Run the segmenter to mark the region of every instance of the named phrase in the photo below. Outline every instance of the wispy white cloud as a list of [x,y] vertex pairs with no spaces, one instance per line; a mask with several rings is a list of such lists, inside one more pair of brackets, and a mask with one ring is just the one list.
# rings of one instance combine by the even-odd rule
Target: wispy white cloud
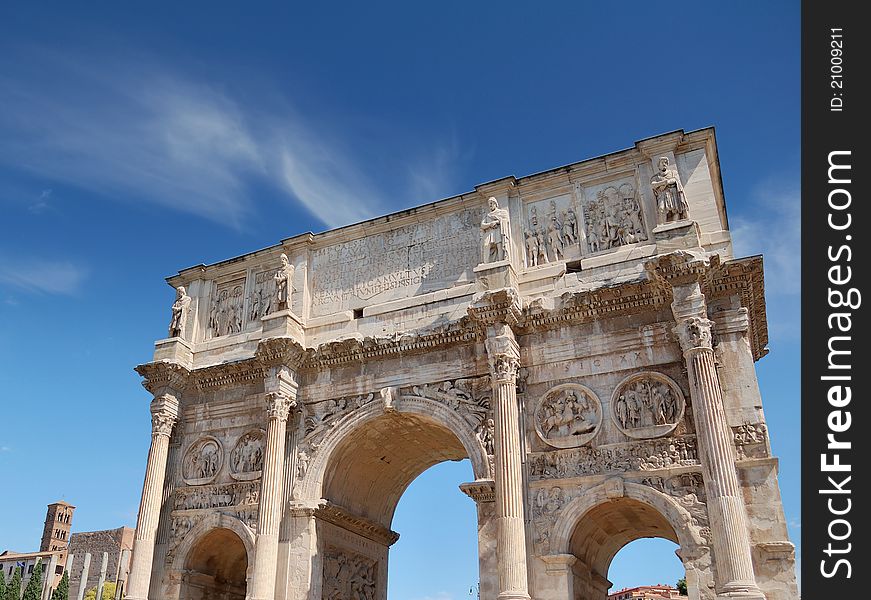
[[8,256],[0,255],[0,285],[26,292],[68,295],[76,293],[87,276],[87,269],[79,265],[64,261],[53,261],[29,258],[15,258]]
[[[90,191],[111,199],[150,203],[198,215],[231,227],[239,226],[254,208],[253,187],[262,185],[282,191],[330,228],[375,216],[391,208],[386,200],[389,187],[368,173],[366,165],[371,158],[371,146],[354,152],[342,132],[330,131],[329,123],[299,114],[285,98],[269,107],[250,92],[243,102],[224,86],[206,83],[140,58],[115,59],[49,55],[39,50],[28,50],[31,68],[25,71],[0,61],[8,75],[0,80],[0,166]],[[427,170],[409,160],[397,167],[398,177],[408,172],[410,196],[444,190],[452,152],[434,158]],[[46,210],[47,196],[32,204],[32,212]]]
[[736,256],[762,254],[764,261],[766,295],[768,302],[769,331],[772,337],[785,341],[795,341],[799,334],[798,320],[799,316],[801,283],[801,236],[800,191],[796,178],[772,177],[754,188],[751,194],[751,201],[732,221],[731,227],[733,243]]
[[46,189],[41,192],[39,196],[28,208],[29,211],[34,214],[41,214],[47,210],[49,206],[49,201],[53,191],[52,189]]

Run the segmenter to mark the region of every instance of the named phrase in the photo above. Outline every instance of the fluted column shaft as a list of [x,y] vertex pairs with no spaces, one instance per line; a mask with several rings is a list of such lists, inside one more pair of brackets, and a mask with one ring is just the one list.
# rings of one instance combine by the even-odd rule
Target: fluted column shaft
[[251,583],[251,590],[248,597],[254,600],[272,600],[275,595],[279,531],[282,510],[284,478],[285,440],[288,415],[291,408],[296,403],[287,394],[277,392],[267,394],[267,409],[268,421],[266,447],[264,456],[259,504],[258,523],[255,544],[255,561]]
[[516,379],[519,366],[519,347],[509,326],[503,324],[497,335],[487,338],[486,345],[490,366],[493,394],[495,457],[495,485],[497,532],[497,557],[499,576],[499,599],[529,599],[528,588],[526,544],[523,503],[523,477],[521,459],[519,408],[516,392]]
[[147,600],[150,582],[155,540],[162,501],[170,435],[178,416],[178,400],[173,396],[166,394],[157,398],[151,403],[152,423],[152,439],[149,452],[134,541],[132,558],[126,598],[133,600]]
[[716,369],[711,333],[713,322],[707,319],[704,298],[697,282],[674,288],[675,300],[672,307],[677,323],[675,331],[680,341],[687,367],[694,418],[704,479],[720,597],[764,599],[755,581],[745,507],[735,465],[736,455],[723,404],[722,392]]

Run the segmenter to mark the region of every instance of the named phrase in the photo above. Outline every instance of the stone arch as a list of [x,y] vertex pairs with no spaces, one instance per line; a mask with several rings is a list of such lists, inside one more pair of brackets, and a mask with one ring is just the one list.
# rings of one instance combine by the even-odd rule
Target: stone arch
[[[328,496],[330,488],[331,467],[336,466],[338,454],[355,461],[361,453],[375,450],[361,448],[348,452],[368,430],[378,429],[384,435],[385,443],[390,444],[388,433],[401,431],[404,427],[419,427],[425,429],[435,443],[441,443],[445,446],[431,456],[431,460],[411,461],[396,466],[397,473],[402,472],[394,493],[383,499],[381,513],[363,510],[359,507],[345,506],[389,528],[392,512],[402,492],[420,472],[437,463],[446,460],[470,459],[475,478],[479,480],[492,479],[490,462],[483,444],[471,424],[456,410],[436,400],[405,394],[389,405],[376,400],[356,409],[338,421],[320,443],[303,479],[299,481],[293,493],[294,499],[303,502],[316,502]],[[400,462],[407,447],[400,444],[390,452]]]
[[[587,587],[580,597],[605,598],[610,584],[606,578],[609,566],[617,552],[630,542],[643,537],[660,537],[676,543],[681,547],[677,554],[688,570],[688,583],[698,589],[699,579],[695,572],[690,576],[694,561],[708,554],[706,544],[693,524],[691,514],[672,497],[645,485],[625,481],[616,476],[587,491],[567,504],[561,511],[550,536],[550,554],[542,557],[554,573],[563,571],[552,566],[559,564],[568,569],[576,561],[587,569],[582,582],[577,580],[575,584]],[[624,517],[633,526],[622,532],[602,531],[600,525],[605,522],[614,527],[619,527],[619,521]],[[697,592],[690,597],[699,597]]]
[[185,570],[192,551],[210,533],[219,529],[227,530],[236,534],[244,546],[247,560],[246,579],[250,580],[253,571],[255,543],[255,536],[253,531],[239,519],[219,512],[212,512],[195,525],[184,537],[173,553],[173,560],[171,566],[172,572],[181,573]]
[[571,552],[571,537],[576,527],[590,510],[605,503],[621,498],[628,498],[647,505],[656,510],[665,518],[673,529],[677,538],[675,542],[688,551],[703,544],[701,537],[692,526],[692,518],[689,512],[671,497],[648,486],[630,482],[623,483],[622,479],[615,478],[598,485],[573,500],[560,511],[560,516],[554,526],[551,538],[551,552],[555,554],[567,554]]

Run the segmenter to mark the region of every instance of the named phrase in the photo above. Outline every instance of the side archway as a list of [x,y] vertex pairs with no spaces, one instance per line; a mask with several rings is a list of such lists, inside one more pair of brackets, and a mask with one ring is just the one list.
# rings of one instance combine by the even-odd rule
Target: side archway
[[663,538],[680,545],[678,555],[686,568],[688,584],[692,587],[690,598],[699,598],[699,582],[693,562],[708,556],[708,550],[689,511],[671,497],[650,487],[613,478],[589,490],[566,505],[554,525],[550,539],[551,555],[542,557],[548,567],[548,572],[560,577],[567,596],[604,600],[611,584],[606,577],[613,558],[624,546],[639,538]]
[[[174,551],[171,566],[171,579],[186,587],[210,588],[217,587],[222,589],[231,596],[238,595],[240,591],[243,597],[253,571],[254,559],[255,537],[253,531],[239,519],[221,513],[213,512],[204,518],[189,531]],[[198,597],[203,594],[182,589],[182,597],[189,598]]]

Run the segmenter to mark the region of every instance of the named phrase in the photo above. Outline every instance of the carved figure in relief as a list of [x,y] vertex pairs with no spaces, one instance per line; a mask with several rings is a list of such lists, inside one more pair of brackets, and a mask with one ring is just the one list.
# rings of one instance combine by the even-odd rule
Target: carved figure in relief
[[209,313],[209,319],[208,323],[210,336],[217,337],[242,332],[244,296],[242,283],[229,288],[220,289],[213,298]]
[[494,453],[494,446],[495,424],[494,420],[492,418],[488,418],[477,427],[476,432],[484,447],[487,454],[492,456]]
[[525,243],[527,262],[527,267],[533,267],[538,265],[538,258],[540,250],[539,251],[538,237],[534,231],[530,230],[525,230]]
[[274,277],[276,288],[276,294],[277,310],[284,310],[290,308],[291,304],[291,298],[293,287],[292,282],[295,270],[294,266],[289,263],[287,255],[283,253],[280,256],[280,266]]
[[263,436],[258,432],[256,433],[252,432],[246,434],[241,438],[232,452],[231,461],[231,465],[234,473],[254,473],[262,470],[263,454]]
[[588,442],[595,434],[601,422],[601,407],[598,400],[585,387],[575,384],[565,384],[551,389],[544,396],[535,412],[536,429],[544,441],[558,447],[568,447]]
[[630,437],[642,438],[664,435],[673,430],[682,414],[684,403],[683,396],[660,376],[642,374],[631,378],[619,386],[612,400],[613,416],[619,428]]
[[562,213],[562,236],[566,245],[572,245],[577,244],[579,240],[578,235],[576,214],[572,208],[570,208]]
[[562,235],[562,225],[558,220],[555,212],[551,214],[551,221],[548,230],[548,241],[550,249],[553,255],[553,260],[560,260],[564,258],[564,249]]
[[169,337],[184,337],[184,329],[188,313],[192,300],[187,294],[183,286],[176,287],[176,299],[171,308],[172,313],[169,328]]
[[205,482],[215,477],[220,467],[221,460],[220,449],[217,441],[212,438],[204,438],[195,443],[188,451],[184,459],[183,472],[183,477],[192,483],[196,484]]
[[310,458],[307,452],[303,449],[299,449],[298,454],[298,467],[297,465],[298,472],[298,478],[303,479],[307,472]]
[[377,562],[367,557],[336,549],[330,549],[324,555],[323,582],[323,599],[328,600],[374,600],[376,588]]
[[660,224],[688,218],[688,205],[677,170],[670,166],[668,157],[663,156],[658,159],[658,171],[651,179],[651,188],[656,199],[658,215],[658,220]]
[[489,212],[485,214],[480,226],[482,234],[482,263],[488,263],[509,259],[510,232],[509,215],[507,210],[499,207],[496,197],[490,197],[488,201]]

